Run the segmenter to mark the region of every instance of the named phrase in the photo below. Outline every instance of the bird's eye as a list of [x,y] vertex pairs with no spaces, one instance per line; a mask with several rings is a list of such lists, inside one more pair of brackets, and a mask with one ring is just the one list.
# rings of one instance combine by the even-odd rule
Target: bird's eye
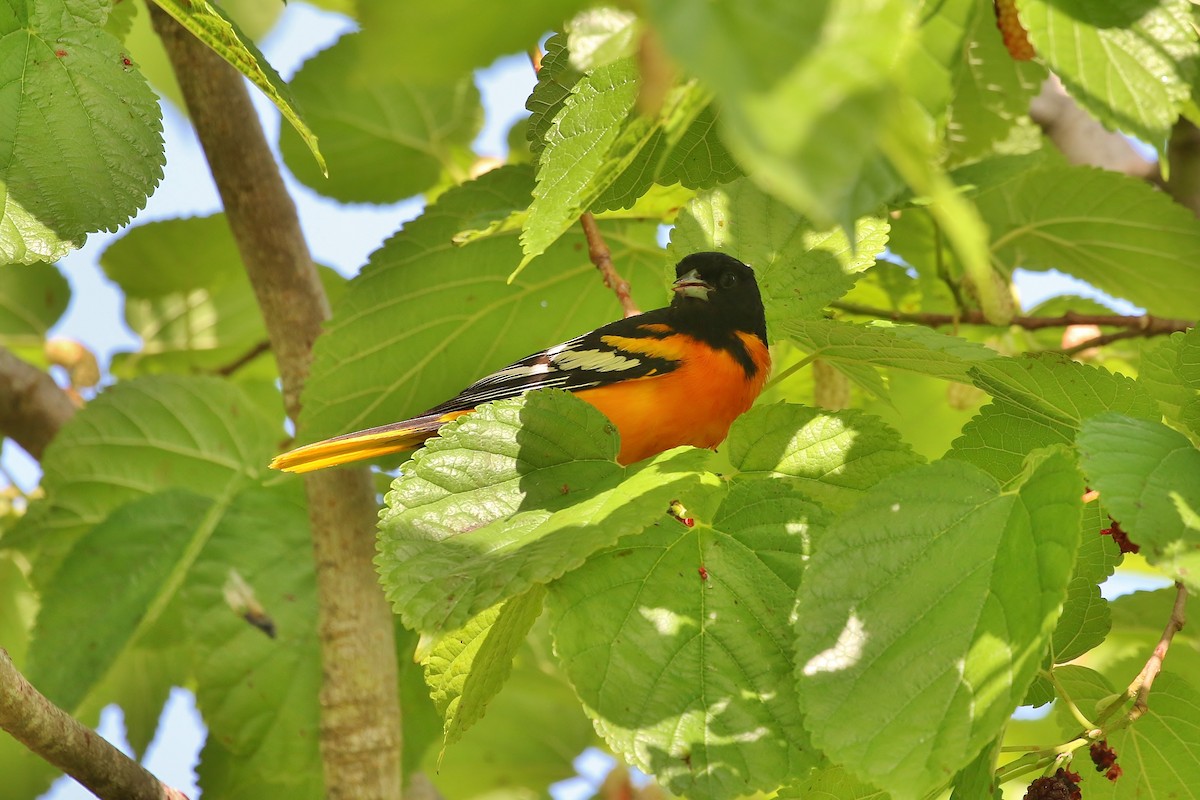
[[736,285],[738,281],[738,277],[736,273],[732,272],[724,272],[719,279],[719,287],[723,289],[729,289]]

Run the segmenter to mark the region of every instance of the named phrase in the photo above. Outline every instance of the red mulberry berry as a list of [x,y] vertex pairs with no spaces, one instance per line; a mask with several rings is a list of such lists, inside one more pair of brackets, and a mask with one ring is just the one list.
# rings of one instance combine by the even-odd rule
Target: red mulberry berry
[[1005,46],[1014,60],[1023,61],[1031,60],[1035,55],[1034,49],[1028,38],[1027,32],[1019,19],[1015,5],[1015,0],[994,0],[994,9],[997,20],[997,25],[1001,33]]

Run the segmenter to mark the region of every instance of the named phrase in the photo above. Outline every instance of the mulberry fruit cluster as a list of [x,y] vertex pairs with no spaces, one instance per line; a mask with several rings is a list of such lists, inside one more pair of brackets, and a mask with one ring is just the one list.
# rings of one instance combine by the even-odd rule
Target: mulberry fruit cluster
[[994,0],[994,9],[997,21],[997,25],[1000,31],[1005,45],[1012,58],[1019,61],[1029,61],[1036,55],[1034,49],[1028,38],[1028,35],[1018,16],[1014,0]]
[[1078,783],[1081,777],[1067,769],[1059,768],[1054,775],[1041,777],[1033,781],[1024,796],[1024,800],[1081,800],[1082,795]]

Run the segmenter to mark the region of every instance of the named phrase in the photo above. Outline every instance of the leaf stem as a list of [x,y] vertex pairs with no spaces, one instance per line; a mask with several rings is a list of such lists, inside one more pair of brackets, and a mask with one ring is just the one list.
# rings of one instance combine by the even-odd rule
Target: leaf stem
[[1095,724],[1084,715],[1073,700],[1069,695],[1057,677],[1053,669],[1043,670],[1042,673],[1050,682],[1053,686],[1058,697],[1065,705],[1077,722],[1079,722],[1085,731],[1089,731],[1095,728]]
[[813,362],[819,357],[819,353],[814,352],[801,359],[773,377],[765,384],[763,391],[765,392],[776,386],[796,372]]

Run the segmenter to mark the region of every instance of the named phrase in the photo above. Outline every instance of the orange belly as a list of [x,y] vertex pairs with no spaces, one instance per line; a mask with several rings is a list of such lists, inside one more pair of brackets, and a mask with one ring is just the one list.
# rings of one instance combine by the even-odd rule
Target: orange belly
[[733,421],[750,407],[760,392],[769,372],[770,360],[768,350],[756,336],[740,334],[757,367],[754,377],[748,380],[743,367],[725,351],[702,346],[690,346],[678,367],[666,374],[646,377],[624,383],[577,391],[577,396],[595,406],[615,424],[620,434],[621,444],[618,460],[621,464],[629,464],[681,445],[712,448],[724,440]]

